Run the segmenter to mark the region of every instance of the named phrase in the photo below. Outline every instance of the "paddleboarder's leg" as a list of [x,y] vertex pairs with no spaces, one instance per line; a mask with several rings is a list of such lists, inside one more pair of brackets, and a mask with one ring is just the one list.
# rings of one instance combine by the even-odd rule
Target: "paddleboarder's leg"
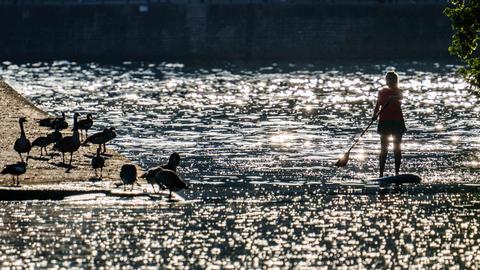
[[380,177],[383,177],[383,175],[385,167],[386,159],[388,151],[389,140],[388,139],[389,135],[381,134],[381,149],[379,159]]
[[401,162],[402,155],[401,154],[401,144],[402,136],[401,134],[399,135],[394,135],[394,149],[395,167],[395,174],[398,175],[399,173]]

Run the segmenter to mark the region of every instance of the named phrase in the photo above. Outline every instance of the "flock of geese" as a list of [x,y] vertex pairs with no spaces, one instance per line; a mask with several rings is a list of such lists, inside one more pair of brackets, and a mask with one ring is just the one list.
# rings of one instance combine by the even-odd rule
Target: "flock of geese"
[[[23,117],[19,117],[20,136],[15,142],[13,147],[20,157],[21,161],[14,164],[6,165],[0,174],[7,174],[12,175],[13,185],[19,185],[19,176],[26,172],[29,155],[32,147],[40,147],[40,156],[43,156],[43,151],[48,156],[47,147],[53,144],[53,150],[60,152],[62,155],[62,164],[72,168],[72,164],[73,154],[78,151],[82,145],[94,144],[98,146],[96,153],[91,160],[91,166],[98,178],[97,170],[100,170],[100,178],[102,177],[103,169],[105,166],[105,159],[103,155],[106,153],[106,143],[110,141],[116,137],[115,128],[111,127],[88,137],[88,131],[93,125],[93,119],[92,114],[87,114],[86,119],[77,120],[80,115],[74,112],[73,121],[72,136],[63,136],[61,130],[69,128],[63,112],[61,117],[40,119],[37,123],[42,127],[47,127],[53,131],[44,136],[38,137],[31,143],[26,136],[24,125],[27,120]],[[158,185],[158,191],[168,189],[170,199],[172,195],[172,191],[177,191],[187,188],[186,183],[176,174],[176,169],[180,162],[180,155],[174,152],[170,157],[168,163],[151,169],[146,173],[141,176],[153,187],[154,192],[157,192],[154,185]],[[126,164],[121,167],[120,174],[120,178],[123,182],[124,190],[126,185],[131,185],[131,191],[137,180],[137,170],[135,166],[131,164]],[[65,162],[65,154],[69,153],[70,157],[68,165]],[[85,133],[85,138],[82,144],[83,130]],[[25,161],[22,154],[26,154]]]

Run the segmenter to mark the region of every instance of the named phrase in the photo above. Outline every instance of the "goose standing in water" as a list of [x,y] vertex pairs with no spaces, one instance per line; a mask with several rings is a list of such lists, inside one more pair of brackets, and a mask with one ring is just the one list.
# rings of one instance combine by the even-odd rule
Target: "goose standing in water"
[[102,178],[103,170],[103,168],[105,164],[105,160],[100,154],[101,149],[100,148],[97,148],[96,156],[92,157],[91,164],[95,172],[95,176],[97,177],[97,169],[100,169],[100,179]]
[[62,153],[62,160],[65,165],[65,161],[64,157],[65,153],[70,153],[70,157],[69,166],[71,166],[73,152],[75,152],[79,149],[80,145],[80,141],[78,129],[77,124],[78,113],[74,113],[74,121],[73,132],[72,136],[68,136],[64,137],[57,142],[54,146],[54,149]]
[[113,127],[108,128],[110,129],[105,129],[101,132],[96,133],[87,138],[84,142],[84,144],[89,143],[96,144],[100,146],[100,148],[103,144],[103,149],[102,153],[106,153],[106,148],[105,144],[116,137],[115,128]]
[[[168,164],[164,164],[149,170],[149,171],[141,176],[141,178],[145,178],[147,182],[147,183],[151,184],[155,193],[155,188],[154,184],[158,184],[158,183],[155,178],[155,175],[159,172],[165,169],[167,169],[176,172],[176,169],[180,162],[180,156],[179,154],[175,152],[175,153],[171,154],[169,158]],[[165,189],[166,187],[159,184],[159,188]]]
[[22,162],[24,161],[22,155],[20,154],[24,153],[28,153],[27,154],[26,160],[28,161],[28,156],[31,149],[31,144],[29,140],[26,137],[24,129],[24,124],[22,123],[26,122],[26,120],[23,116],[19,118],[20,132],[21,130],[20,138],[18,138],[15,142],[14,146],[14,150],[19,154]]
[[79,120],[78,123],[78,128],[80,131],[80,136],[84,135],[82,131],[85,130],[85,137],[89,136],[88,135],[88,130],[92,127],[93,123],[92,114],[90,113],[88,113],[86,119]]
[[155,181],[156,179],[158,185],[162,185],[169,189],[169,199],[171,199],[172,193],[172,191],[177,191],[188,188],[187,184],[178,176],[176,172],[175,172],[171,170],[166,169],[159,171],[155,176]]
[[130,164],[126,164],[121,167],[120,176],[124,185],[124,192],[125,190],[125,185],[131,184],[132,185],[131,190],[133,190],[133,187],[135,182],[137,178],[137,171],[135,166]]
[[49,144],[53,143],[51,139],[52,138],[47,136],[43,136],[35,139],[32,143],[32,147],[40,147],[41,151],[41,156],[43,156],[43,150],[45,150],[45,154],[47,155],[48,153],[46,148]]
[[4,169],[0,172],[0,174],[4,174],[2,175],[8,174],[12,175],[12,181],[13,181],[12,185],[15,185],[15,175],[16,177],[16,184],[18,187],[19,183],[19,175],[21,175],[25,173],[27,168],[27,163],[23,162],[17,162],[19,163],[6,165]]

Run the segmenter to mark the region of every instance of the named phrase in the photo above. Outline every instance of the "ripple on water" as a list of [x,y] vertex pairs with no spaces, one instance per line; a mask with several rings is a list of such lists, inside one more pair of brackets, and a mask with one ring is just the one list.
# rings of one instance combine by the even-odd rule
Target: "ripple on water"
[[[203,175],[243,175],[243,181],[248,176],[262,176],[265,181],[285,182],[323,181],[347,177],[354,181],[376,176],[379,146],[378,138],[373,127],[354,151],[348,171],[337,170],[331,166],[339,154],[347,149],[353,137],[367,125],[378,89],[383,83],[382,75],[387,65],[298,66],[242,67],[227,65],[223,67],[203,68],[189,67],[182,64],[129,63],[117,65],[86,64],[64,61],[53,62],[16,65],[5,61],[1,66],[2,76],[42,108],[53,114],[65,111],[71,115],[73,108],[81,113],[94,112],[96,120],[95,128],[99,130],[108,125],[116,125],[119,135],[114,144],[115,148],[143,166],[151,166],[163,160],[174,150],[185,156],[183,173],[187,179],[195,181],[209,181]],[[467,92],[464,82],[455,74],[456,66],[433,63],[407,63],[394,64],[401,77],[401,87],[405,90],[404,110],[408,132],[404,139],[404,171],[420,174],[427,182],[478,182],[478,173],[474,170],[464,173],[479,158],[471,153],[476,150],[479,119],[478,100]],[[391,172],[393,165],[389,161],[386,169]],[[245,157],[253,157],[248,163]]]

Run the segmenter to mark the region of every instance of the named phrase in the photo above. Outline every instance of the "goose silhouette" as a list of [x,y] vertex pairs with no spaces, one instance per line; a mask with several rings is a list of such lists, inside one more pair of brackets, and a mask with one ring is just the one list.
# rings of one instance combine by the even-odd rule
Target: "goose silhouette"
[[82,131],[85,131],[85,137],[89,136],[88,135],[88,130],[92,127],[93,123],[92,113],[88,113],[86,119],[79,120],[78,123],[78,128],[80,131],[80,136],[84,135]]
[[105,129],[101,132],[96,133],[87,138],[84,142],[84,144],[90,143],[99,145],[101,147],[103,144],[103,150],[102,154],[106,152],[106,148],[105,144],[116,137],[115,128],[113,127],[108,128],[110,129]]
[[96,156],[92,157],[91,164],[91,165],[95,172],[95,176],[97,176],[97,169],[100,169],[100,178],[102,178],[103,170],[103,168],[105,164],[105,160],[100,154],[101,149],[98,147],[96,152]]
[[12,164],[6,165],[4,169],[0,172],[0,174],[4,174],[2,175],[8,174],[12,175],[12,181],[13,181],[12,185],[15,185],[15,175],[16,177],[16,184],[18,187],[19,183],[19,176],[25,173],[27,169],[27,163],[23,162],[17,162],[16,164]]
[[[146,179],[147,183],[151,184],[154,191],[155,193],[155,187],[154,185],[159,183],[155,180],[155,175],[159,172],[165,169],[167,169],[176,172],[176,169],[180,162],[180,155],[177,153],[172,153],[169,158],[169,162],[166,164],[164,164],[149,170],[140,177]],[[162,185],[163,186],[159,185],[159,189],[166,189],[166,187]]]
[[65,165],[65,153],[70,153],[70,157],[69,166],[71,166],[73,153],[75,152],[79,149],[80,145],[80,141],[78,129],[77,124],[78,113],[74,113],[74,121],[73,132],[72,136],[66,136],[61,139],[55,143],[54,148],[54,150],[56,150],[62,153],[62,160]]
[[124,192],[125,190],[125,186],[129,184],[131,184],[131,190],[133,190],[133,187],[135,182],[137,178],[137,171],[135,166],[131,164],[126,164],[121,167],[120,176],[124,186]]
[[14,150],[18,153],[20,157],[22,162],[24,161],[22,155],[20,154],[24,153],[28,153],[27,154],[26,160],[28,161],[28,156],[31,149],[31,145],[30,141],[26,138],[26,135],[24,129],[24,122],[27,122],[25,118],[23,117],[19,117],[20,132],[21,130],[20,137],[15,141],[14,146]]

